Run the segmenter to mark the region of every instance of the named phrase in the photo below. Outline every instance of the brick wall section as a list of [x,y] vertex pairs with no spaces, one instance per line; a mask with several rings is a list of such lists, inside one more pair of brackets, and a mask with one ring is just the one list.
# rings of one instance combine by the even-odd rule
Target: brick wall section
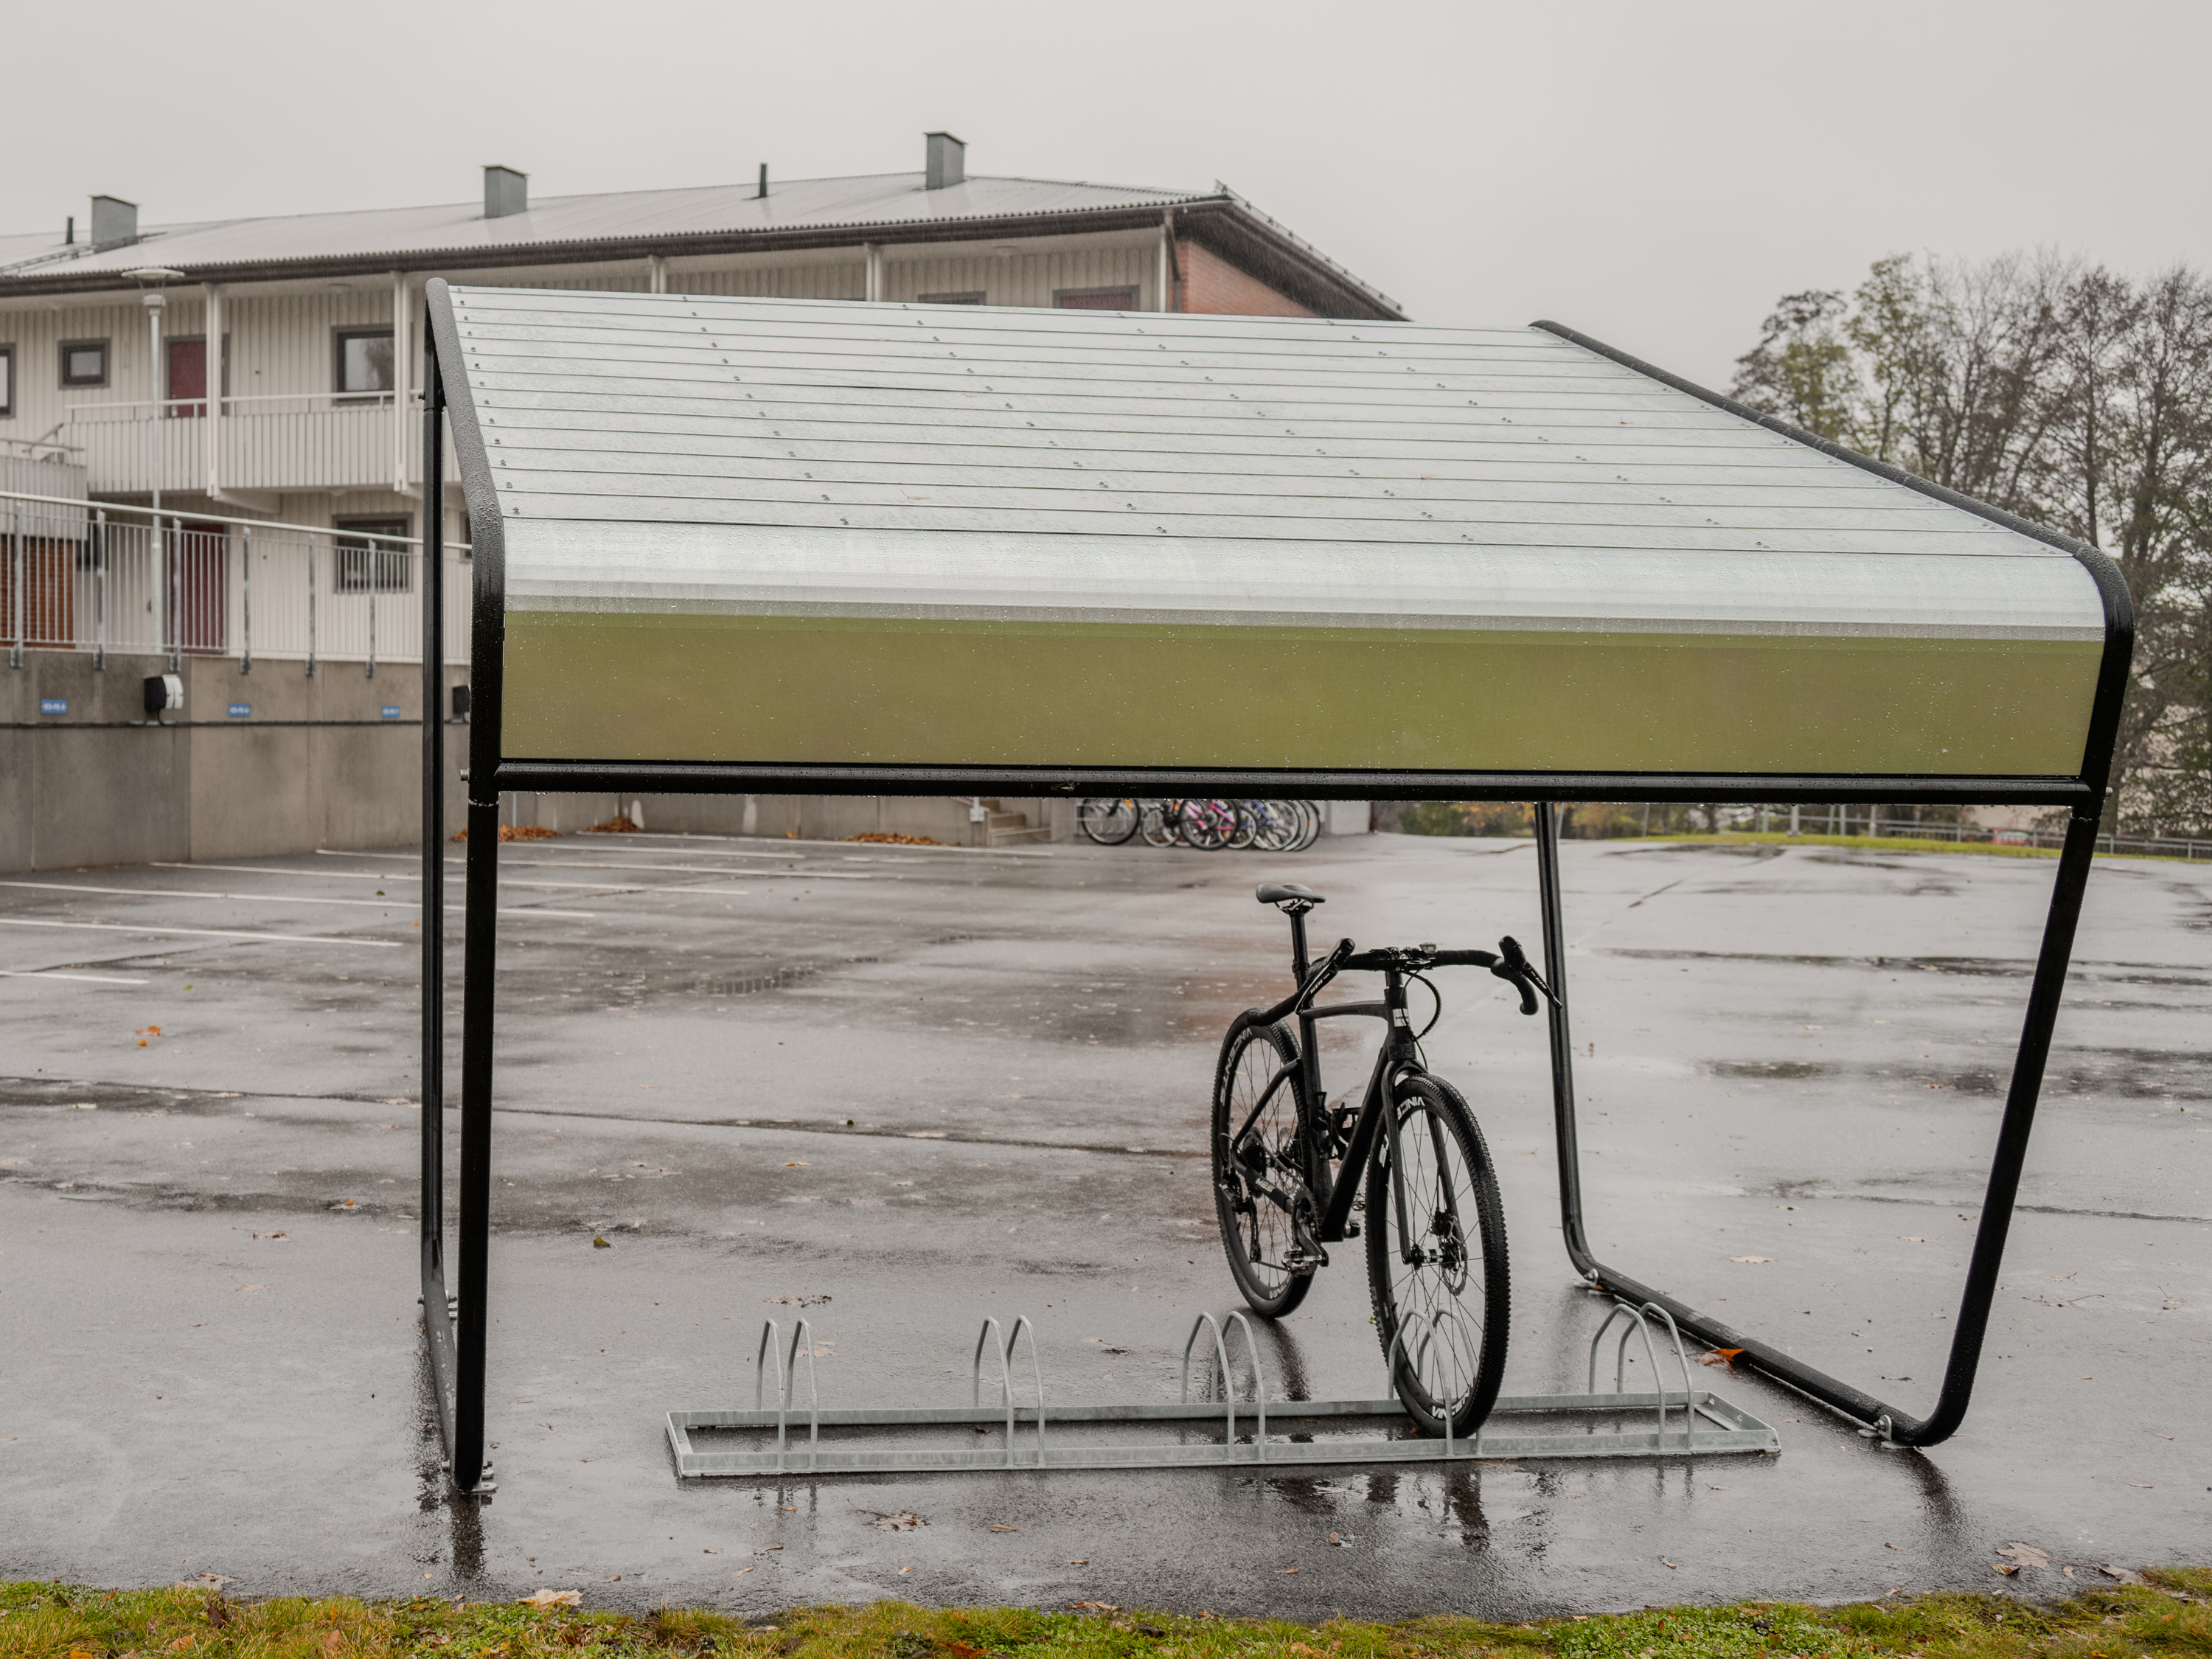
[[[21,623],[27,645],[69,649],[74,641],[76,544],[73,542],[26,538],[22,539],[23,601]],[[0,639],[13,641],[17,622],[15,613],[14,560],[6,530],[0,528]]]
[[1175,249],[1181,270],[1177,308],[1186,313],[1293,317],[1308,317],[1318,314],[1290,299],[1205,248],[1187,240],[1177,240]]

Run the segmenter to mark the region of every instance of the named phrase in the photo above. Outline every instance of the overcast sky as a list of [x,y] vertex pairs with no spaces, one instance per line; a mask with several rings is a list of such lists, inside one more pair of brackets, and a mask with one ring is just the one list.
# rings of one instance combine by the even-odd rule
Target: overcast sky
[[2212,6],[2203,0],[1854,0],[1846,5],[1780,0],[1459,0],[1441,3],[1115,0],[1063,5],[952,0],[757,5],[738,0],[437,0],[335,4],[129,3],[24,8],[10,19],[9,163],[0,170],[0,228],[55,227],[101,191],[140,202],[146,222],[472,199],[485,161],[525,169],[538,195],[739,180],[764,160],[784,178],[918,169],[924,130],[945,127],[968,140],[970,172],[1201,188],[1218,178],[1429,321],[1509,324],[1550,316],[1709,384],[1722,384],[1780,292],[1852,284],[1875,257],[1915,248],[1974,256],[2040,244],[2140,271],[2181,259],[2212,264],[2203,75],[2212,57]]

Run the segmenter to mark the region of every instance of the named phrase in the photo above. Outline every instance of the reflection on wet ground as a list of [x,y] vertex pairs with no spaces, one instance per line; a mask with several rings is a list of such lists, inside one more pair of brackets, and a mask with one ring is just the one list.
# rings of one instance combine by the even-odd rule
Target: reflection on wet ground
[[[148,1583],[212,1570],[247,1590],[513,1595],[550,1584],[630,1607],[696,1599],[758,1612],[809,1600],[1110,1601],[1224,1612],[1529,1612],[1741,1595],[1832,1597],[1984,1583],[1995,1544],[2039,1541],[2062,1561],[2186,1558],[2212,1516],[2183,1469],[2212,1452],[2195,1400],[2209,1326],[2212,871],[2122,860],[2098,866],[1973,1411],[1958,1438],[1925,1455],[1883,1452],[1790,1395],[1721,1370],[1710,1379],[1781,1432],[1778,1460],[990,1476],[677,1486],[659,1434],[665,1410],[742,1403],[761,1320],[810,1318],[825,1406],[964,1402],[977,1322],[1031,1315],[1047,1395],[1060,1401],[1172,1399],[1192,1315],[1230,1310],[1205,1154],[1207,1087],[1224,1025],[1286,990],[1284,929],[1249,884],[1295,878],[1329,895],[1318,938],[1481,945],[1538,936],[1526,846],[1390,837],[1322,844],[1295,860],[1066,847],[1025,856],[638,838],[531,845],[501,921],[489,1419],[500,1489],[487,1504],[445,1491],[417,1322],[413,915],[321,903],[405,874],[392,854],[265,860],[264,873],[102,872],[147,896],[21,891],[0,902],[0,1243],[12,1406],[0,1432],[0,1571]],[[1934,1397],[2049,886],[2048,860],[1794,848],[1569,845],[1567,921],[1589,1221],[1599,1255],[1917,1410]],[[1425,1052],[1474,1103],[1504,1182],[1516,1277],[1510,1391],[1578,1386],[1602,1306],[1574,1285],[1558,1249],[1543,1031],[1482,975],[1442,975],[1444,1012]],[[1360,1398],[1381,1385],[1358,1246],[1258,1346],[1274,1399]],[[1357,1082],[1372,1036],[1346,1021],[1329,1032],[1331,1083]],[[872,1527],[876,1510],[927,1517],[896,1538]]]

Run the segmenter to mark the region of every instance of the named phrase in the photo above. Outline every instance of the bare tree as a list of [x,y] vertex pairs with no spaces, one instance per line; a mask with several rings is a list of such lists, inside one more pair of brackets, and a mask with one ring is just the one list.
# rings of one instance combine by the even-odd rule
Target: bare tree
[[2139,282],[2101,268],[2040,254],[2005,256],[1976,264],[1896,255],[1877,262],[1851,296],[1819,289],[1785,297],[1763,326],[1759,344],[1739,361],[1735,392],[1744,401],[1923,476],[2094,543],[2114,556],[2137,607],[2137,653],[2122,727],[2113,817],[2133,829],[2212,829],[2212,282],[2185,265]]

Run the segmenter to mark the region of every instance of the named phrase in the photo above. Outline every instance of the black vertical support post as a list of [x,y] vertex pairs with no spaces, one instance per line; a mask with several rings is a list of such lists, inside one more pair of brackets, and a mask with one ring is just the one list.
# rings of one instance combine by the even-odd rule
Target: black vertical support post
[[422,1099],[420,1270],[424,1328],[431,1350],[433,1382],[443,1445],[450,1457],[453,1440],[450,1396],[454,1365],[444,1272],[444,970],[443,829],[444,818],[442,385],[434,345],[426,325],[424,370],[422,581],[422,942],[421,1032]]
[[465,866],[458,1350],[454,1437],[451,1457],[453,1482],[463,1491],[476,1491],[486,1474],[484,1431],[494,991],[499,839],[497,790],[482,790],[492,799],[480,801],[477,780],[493,771],[483,764],[486,731],[497,731],[472,702],[471,781]]
[[2020,1043],[1941,1394],[1935,1409],[1923,1423],[1888,1425],[1893,1438],[1910,1445],[1932,1444],[1949,1437],[1966,1414],[2063,994],[2079,917],[2093,864],[2101,813],[2100,805],[2074,808],[2061,855]]
[[450,1450],[453,1485],[464,1491],[486,1489],[484,1407],[488,1323],[488,1265],[494,1053],[504,619],[503,551],[490,478],[469,474],[474,545],[471,652],[471,695],[464,906],[465,925],[461,1089],[462,1096],[458,1346],[454,1438]]
[[1563,1236],[1567,1253],[1577,1272],[1594,1284],[1598,1277],[1585,1236],[1579,1177],[1579,1150],[1571,1056],[1571,1035],[1567,1003],[1558,809],[1553,802],[1545,801],[1535,805],[1535,823],[1545,972],[1553,994],[1550,1000],[1548,1024]]

